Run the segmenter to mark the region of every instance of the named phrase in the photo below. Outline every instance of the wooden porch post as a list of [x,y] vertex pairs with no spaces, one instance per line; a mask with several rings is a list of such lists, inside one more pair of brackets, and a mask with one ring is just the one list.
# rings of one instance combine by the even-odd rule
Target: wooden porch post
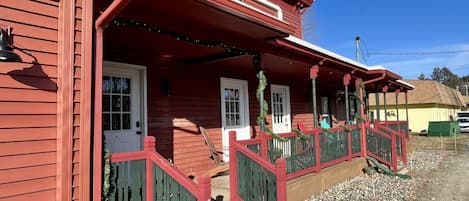
[[398,123],[398,130],[400,134],[400,130],[399,115],[398,100],[399,92],[400,94],[400,89],[396,89],[395,91],[395,95],[396,109],[396,119]]
[[153,199],[154,192],[153,191],[154,188],[153,183],[153,165],[151,161],[148,156],[153,152],[155,151],[156,146],[156,141],[155,137],[151,136],[148,136],[144,138],[144,150],[147,157],[145,162],[146,164],[146,191],[146,200],[148,201],[152,201]]
[[406,119],[408,126],[409,124],[408,120],[409,122],[408,115],[408,93],[406,89],[405,94],[405,101],[406,115]]
[[384,98],[383,97],[384,111],[384,117],[386,123],[387,121],[387,107],[386,98],[386,94],[388,90],[388,86],[384,86],[382,89],[383,94]]
[[378,85],[376,85],[376,93],[375,97],[376,107],[376,119],[379,123],[380,119],[380,111],[379,96],[379,92]]
[[[360,121],[359,126],[361,129],[360,128],[361,147],[362,154],[360,154],[364,157],[366,157],[367,148],[366,137],[366,128],[365,123],[364,121]],[[355,81],[356,89],[360,90],[359,91],[359,97],[357,97],[361,100],[363,100],[363,89],[360,83],[363,81],[360,79],[358,79]],[[360,101],[359,108],[360,115],[363,119],[364,117],[364,108],[362,103]]]
[[93,128],[94,126],[93,137],[94,140],[93,149],[93,200],[102,200],[102,148],[103,144],[102,139],[102,100],[102,87],[103,65],[103,33],[105,28],[112,20],[116,16],[129,4],[131,0],[114,0],[109,7],[95,20],[95,67],[94,71],[95,75],[94,80],[94,111]]
[[351,76],[349,73],[343,76],[343,82],[345,91],[345,95],[346,113],[346,119],[347,125],[350,125],[350,114],[349,98],[349,94],[348,87],[350,82]]
[[277,200],[287,200],[287,194],[286,175],[286,163],[285,159],[281,158],[278,158],[276,161],[275,165],[276,169],[275,168],[276,173],[277,193]]
[[318,65],[315,65],[310,68],[310,77],[312,81],[312,95],[313,113],[313,124],[316,129],[318,126],[318,114],[317,109],[316,90],[316,79],[318,75],[319,67]]
[[237,165],[237,157],[235,144],[236,140],[236,132],[234,131],[230,131],[229,134],[229,149],[230,157],[229,164],[230,174],[229,178],[230,194],[230,200],[237,200],[238,195],[238,185],[237,187],[238,182],[237,177],[238,177],[237,172],[238,174]]

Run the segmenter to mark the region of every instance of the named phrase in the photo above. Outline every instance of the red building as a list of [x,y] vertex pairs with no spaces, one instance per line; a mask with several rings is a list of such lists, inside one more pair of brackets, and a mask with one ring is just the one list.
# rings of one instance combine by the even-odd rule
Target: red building
[[5,0],[0,3],[0,25],[6,36],[3,45],[9,44],[22,61],[0,62],[0,200],[96,200],[100,198],[102,166],[102,138],[106,136],[107,145],[113,153],[143,150],[143,136],[156,136],[156,150],[185,174],[200,175],[215,166],[197,126],[205,127],[215,145],[228,153],[228,131],[237,131],[238,140],[254,138],[260,133],[256,120],[259,113],[259,104],[256,98],[259,72],[263,72],[267,80],[265,95],[269,110],[266,123],[276,133],[290,132],[301,122],[308,129],[314,128],[315,116],[336,117],[339,122],[353,121],[359,109],[352,92],[357,91],[356,83],[363,81],[366,91],[375,91],[385,86],[391,91],[412,89],[411,85],[399,81],[401,77],[385,69],[373,69],[302,40],[301,14],[313,4],[313,0],[185,0],[173,1],[127,0],[103,1],[81,0],[68,1],[42,0]]

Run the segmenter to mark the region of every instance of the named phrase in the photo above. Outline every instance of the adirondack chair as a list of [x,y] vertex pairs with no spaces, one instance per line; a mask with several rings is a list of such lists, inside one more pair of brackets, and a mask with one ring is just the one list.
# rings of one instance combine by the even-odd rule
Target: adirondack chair
[[207,171],[206,175],[212,177],[221,173],[225,172],[229,170],[229,163],[225,162],[220,158],[219,154],[223,154],[222,150],[216,149],[211,140],[207,132],[204,127],[200,126],[199,125],[199,129],[205,141],[205,142],[209,149],[211,157],[212,157],[215,162],[217,166]]

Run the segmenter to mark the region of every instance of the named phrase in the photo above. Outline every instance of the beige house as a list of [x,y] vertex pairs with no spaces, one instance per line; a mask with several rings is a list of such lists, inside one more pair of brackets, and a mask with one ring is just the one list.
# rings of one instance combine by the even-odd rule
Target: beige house
[[406,114],[406,98],[405,93],[399,93],[397,100],[397,106],[398,110],[396,110],[396,92],[386,92],[386,110],[384,104],[384,94],[380,90],[378,103],[379,107],[379,112],[378,111],[376,105],[376,97],[375,93],[369,95],[369,115],[376,119],[378,112],[380,117],[380,121],[385,121],[386,118],[389,121],[395,120],[399,117],[399,120],[409,120],[409,129],[413,132],[419,132],[423,130],[428,130],[428,121],[442,121],[455,120],[457,116],[456,113],[462,110],[466,105],[468,101],[458,91],[432,80],[405,80],[405,82],[415,86],[414,90],[408,91],[407,97],[408,107],[408,114]]

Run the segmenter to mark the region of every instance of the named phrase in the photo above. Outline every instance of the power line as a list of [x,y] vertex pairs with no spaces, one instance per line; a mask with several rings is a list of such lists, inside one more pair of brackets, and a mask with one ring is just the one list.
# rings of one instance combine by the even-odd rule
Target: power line
[[469,52],[469,50],[449,50],[447,51],[437,51],[419,52],[368,52],[368,55],[424,55],[441,54],[451,54],[460,53]]

